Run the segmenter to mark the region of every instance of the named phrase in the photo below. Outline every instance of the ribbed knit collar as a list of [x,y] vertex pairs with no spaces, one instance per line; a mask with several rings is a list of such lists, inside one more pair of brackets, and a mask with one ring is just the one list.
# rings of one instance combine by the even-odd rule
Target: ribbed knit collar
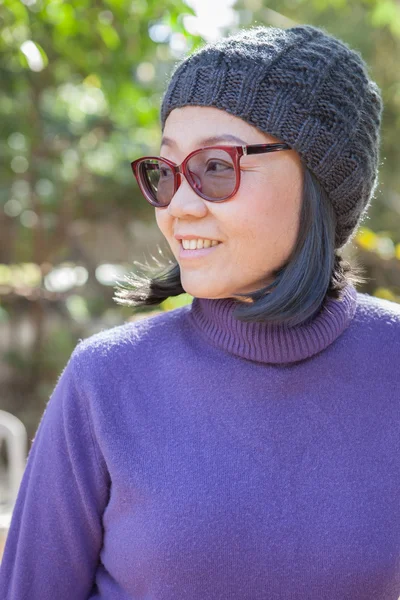
[[349,284],[342,291],[341,300],[326,298],[319,312],[310,320],[304,324],[290,327],[282,325],[274,325],[257,322],[242,322],[231,316],[236,303],[231,299],[211,299],[194,297],[188,317],[203,337],[214,345],[224,350],[246,359],[267,363],[289,363],[306,359],[325,349],[348,327],[356,309],[357,301],[357,291],[353,285]]

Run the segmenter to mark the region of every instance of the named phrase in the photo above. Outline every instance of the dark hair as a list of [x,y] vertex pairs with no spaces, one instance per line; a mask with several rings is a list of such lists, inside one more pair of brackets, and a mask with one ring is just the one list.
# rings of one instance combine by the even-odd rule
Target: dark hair
[[[326,193],[315,176],[301,160],[303,169],[303,193],[298,236],[291,253],[285,264],[273,272],[274,280],[267,286],[248,294],[237,294],[232,299],[237,304],[232,315],[243,322],[260,321],[273,324],[298,325],[312,319],[320,309],[326,297],[338,299],[343,288],[349,283],[354,285],[365,282],[364,278],[359,276],[361,266],[351,264],[341,256],[334,246],[336,222],[335,213]],[[159,304],[167,298],[186,293],[181,283],[179,263],[174,259],[168,264],[154,270],[147,266],[143,274],[130,273],[126,277],[127,287],[118,282],[114,299],[116,303],[132,307],[143,307]],[[253,301],[239,301],[239,296]]]

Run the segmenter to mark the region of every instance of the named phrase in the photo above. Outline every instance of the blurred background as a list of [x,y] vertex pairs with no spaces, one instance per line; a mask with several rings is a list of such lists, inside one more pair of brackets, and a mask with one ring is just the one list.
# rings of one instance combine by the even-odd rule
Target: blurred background
[[160,142],[159,110],[161,98],[174,63],[202,43],[228,34],[240,28],[261,24],[285,28],[305,23],[320,26],[361,52],[382,92],[384,101],[380,177],[380,184],[364,225],[344,254],[356,258],[367,280],[357,290],[400,303],[400,0],[196,0],[108,0],[64,2],[60,0],[0,0],[0,150],[2,159],[0,165],[0,414],[12,413],[17,419],[0,430],[0,509],[10,505],[12,494],[6,487],[10,456],[18,456],[18,445],[26,456],[40,419],[55,383],[78,341],[106,328],[193,301],[188,294],[164,302],[155,310],[139,311],[118,305],[113,298],[117,281],[123,281],[124,275],[157,254],[159,246],[172,257],[155,223],[154,209],[141,196],[129,163],[139,156],[157,154]]

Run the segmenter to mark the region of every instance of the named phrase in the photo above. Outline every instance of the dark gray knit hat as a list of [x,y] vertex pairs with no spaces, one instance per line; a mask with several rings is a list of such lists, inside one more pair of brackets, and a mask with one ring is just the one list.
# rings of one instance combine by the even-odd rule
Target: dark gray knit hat
[[327,33],[324,29],[309,25],[302,25],[286,29],[263,26],[255,26],[241,29],[233,35],[205,45],[176,64],[162,99],[161,112],[161,126],[163,131],[168,114],[175,108],[187,105],[214,106],[241,118],[258,129],[287,143],[297,151],[307,166],[315,175],[329,196],[337,216],[335,248],[340,248],[353,237],[367,210],[378,184],[380,129],[383,105],[379,87],[369,77],[366,64],[358,51],[350,49],[348,45]]

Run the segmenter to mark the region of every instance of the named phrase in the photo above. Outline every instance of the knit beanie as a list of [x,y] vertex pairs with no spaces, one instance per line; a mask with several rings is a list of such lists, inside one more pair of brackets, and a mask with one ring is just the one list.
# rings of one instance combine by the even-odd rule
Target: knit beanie
[[380,129],[383,105],[379,87],[369,77],[366,64],[360,54],[322,29],[309,25],[301,25],[286,29],[266,26],[256,26],[240,29],[237,33],[204,45],[174,65],[167,88],[162,97],[160,116],[162,132],[169,113],[175,108],[187,105],[213,106],[241,118],[261,131],[289,144],[296,151],[327,193],[336,214],[335,248],[340,248],[353,237],[366,212],[377,187],[379,162]]

